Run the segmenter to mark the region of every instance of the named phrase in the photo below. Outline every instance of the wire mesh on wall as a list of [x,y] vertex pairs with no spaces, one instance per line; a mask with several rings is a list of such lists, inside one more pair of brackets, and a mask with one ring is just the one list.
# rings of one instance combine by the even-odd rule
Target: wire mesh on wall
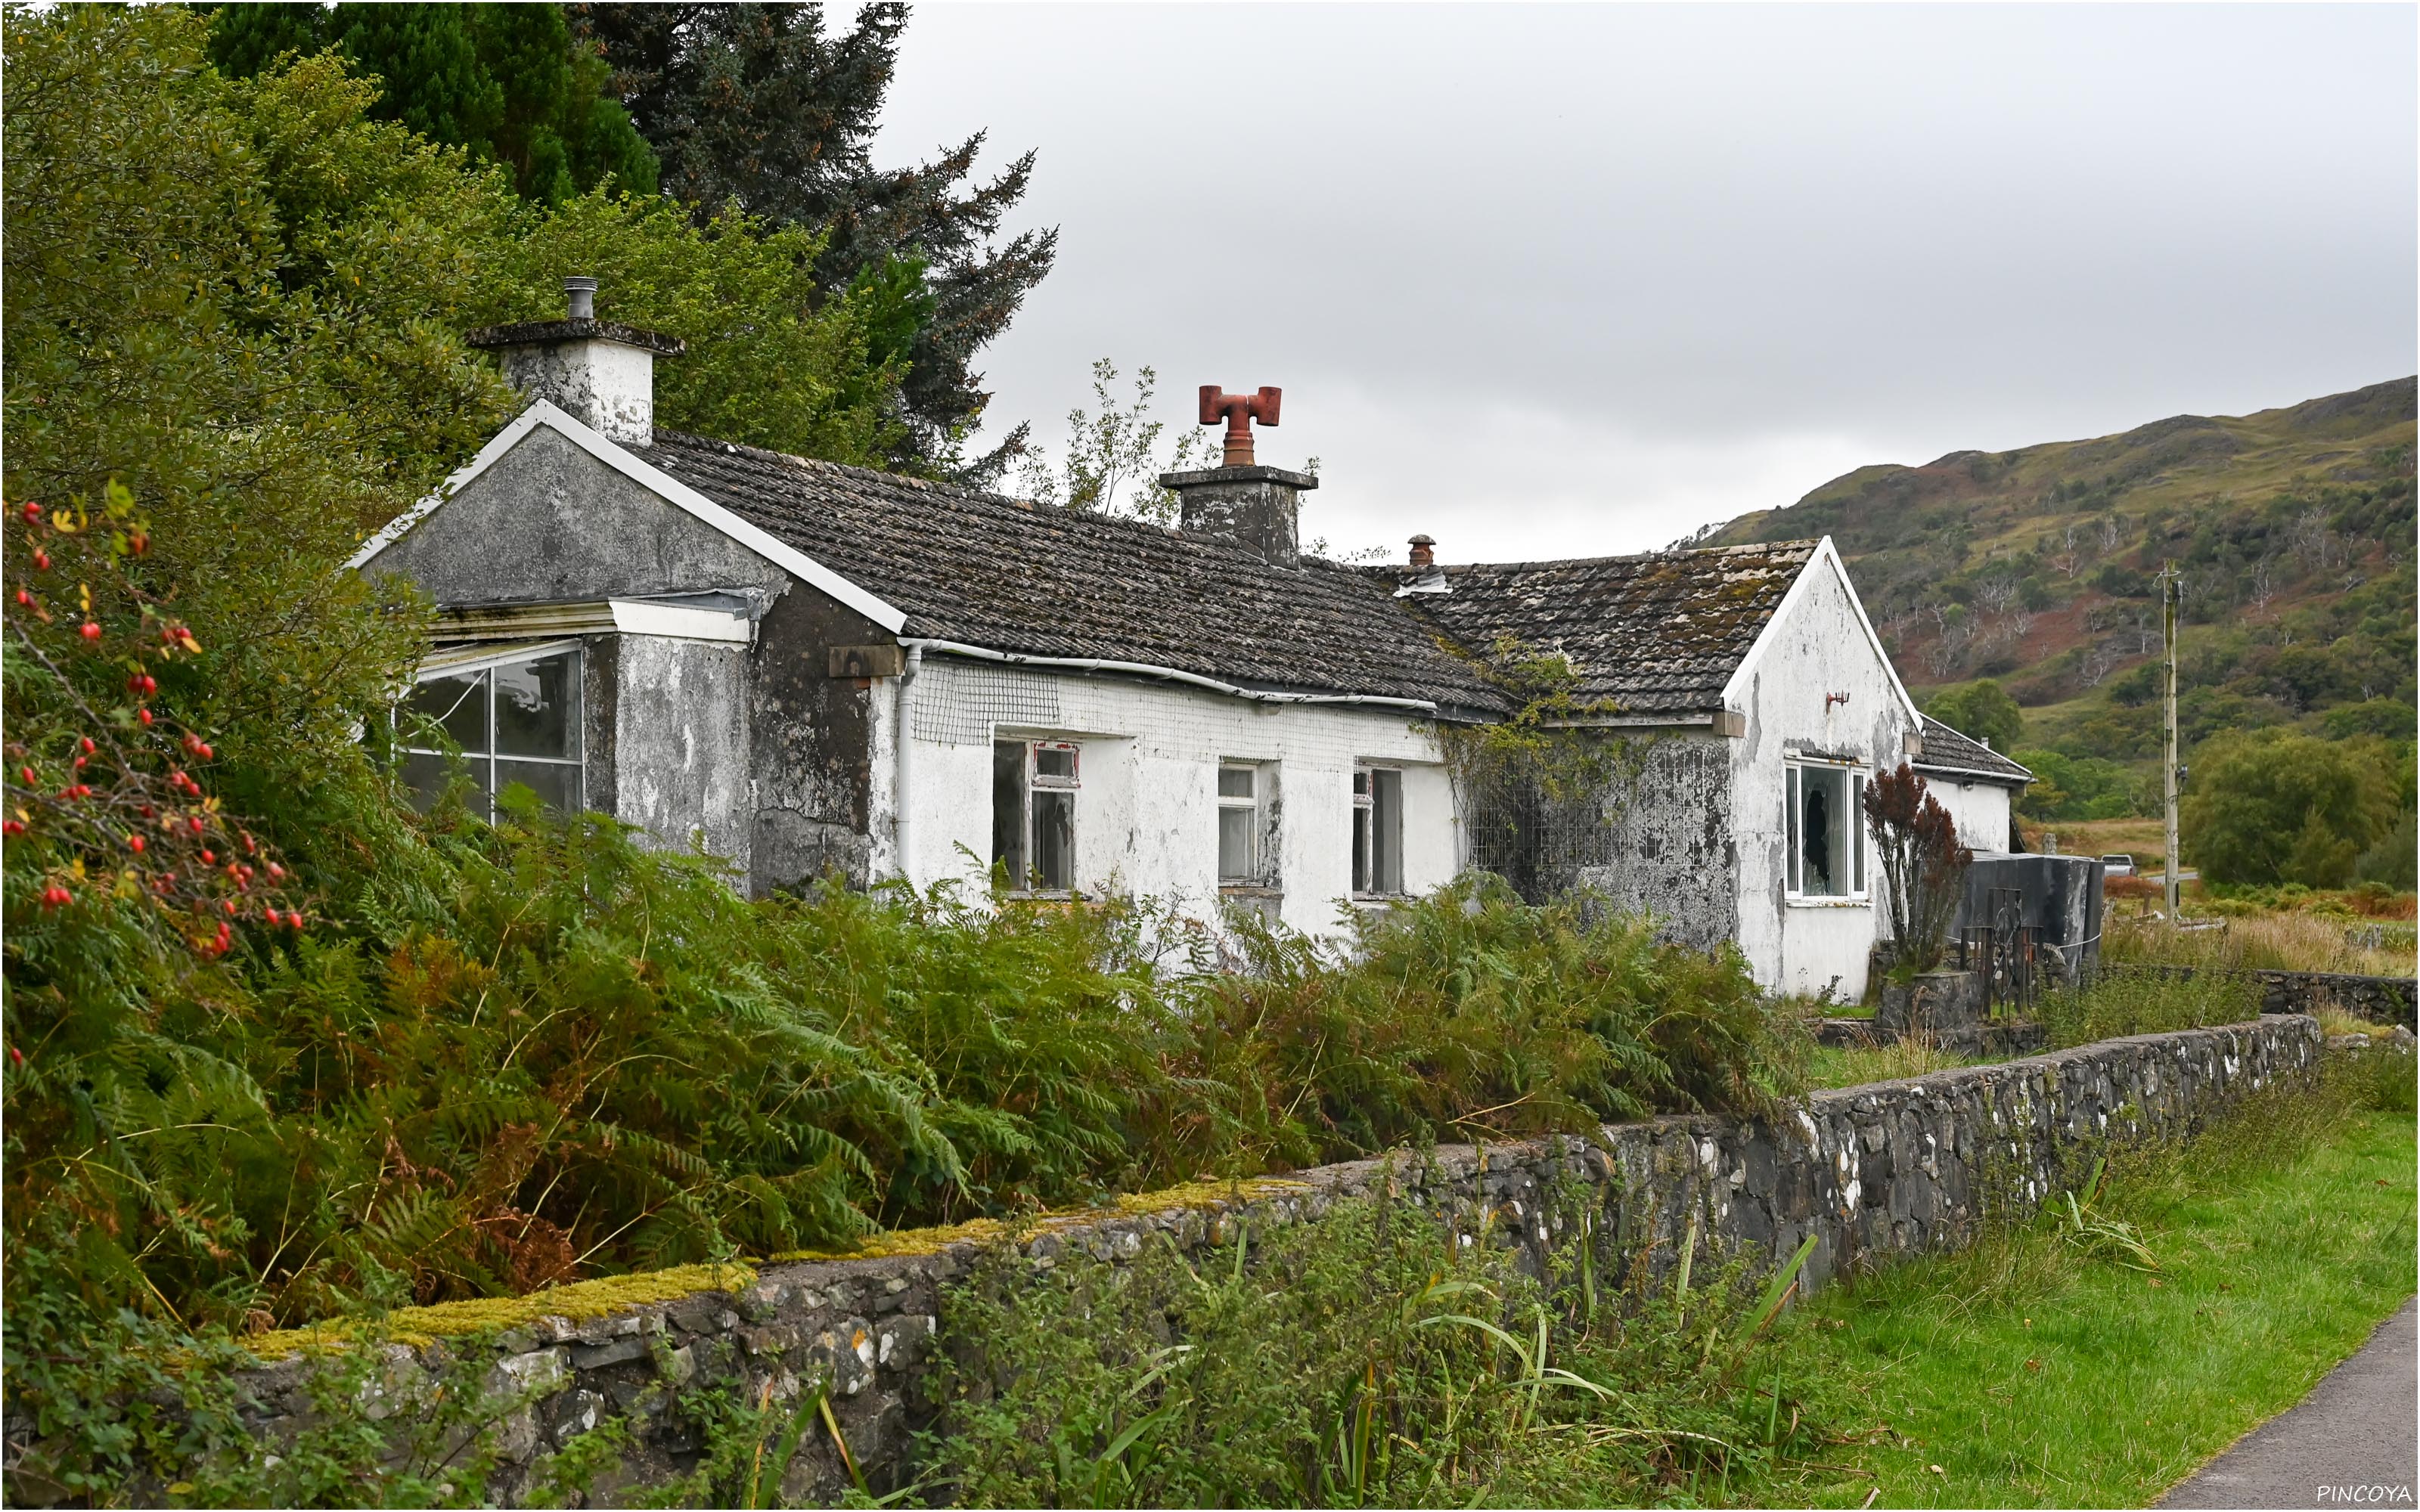
[[1558,792],[1533,773],[1500,768],[1485,775],[1465,774],[1463,782],[1470,866],[1503,877],[1527,903],[1543,903],[1578,888],[1586,870],[1612,863],[1614,836],[1601,791]]

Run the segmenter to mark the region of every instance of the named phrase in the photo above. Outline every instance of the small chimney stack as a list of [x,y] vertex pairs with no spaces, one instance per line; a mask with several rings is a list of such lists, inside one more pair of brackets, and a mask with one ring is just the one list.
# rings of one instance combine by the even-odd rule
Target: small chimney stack
[[1410,538],[1408,563],[1410,567],[1417,570],[1432,568],[1435,564],[1434,539],[1425,533],[1419,533]]
[[595,318],[597,279],[586,276],[566,277],[566,318],[555,321],[525,322],[473,331],[466,339],[472,347],[496,351],[505,379],[530,397],[546,399],[603,436],[625,446],[650,447],[654,429],[652,370],[655,358],[682,356],[686,345],[677,338]]
[[1299,493],[1318,486],[1315,477],[1255,463],[1251,424],[1278,425],[1282,391],[1266,386],[1250,394],[1229,394],[1216,385],[1203,385],[1200,392],[1199,423],[1207,425],[1225,422],[1222,467],[1161,475],[1159,483],[1179,495],[1183,532],[1222,539],[1249,550],[1272,565],[1294,567],[1299,564],[1297,524]]

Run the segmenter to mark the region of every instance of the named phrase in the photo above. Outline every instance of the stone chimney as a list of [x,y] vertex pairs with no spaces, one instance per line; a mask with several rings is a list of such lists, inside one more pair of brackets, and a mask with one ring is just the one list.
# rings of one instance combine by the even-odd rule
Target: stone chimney
[[522,393],[548,400],[609,439],[627,446],[650,447],[654,429],[652,368],[655,358],[682,356],[686,345],[679,339],[594,317],[597,279],[578,276],[566,278],[566,319],[490,327],[469,333],[470,346],[497,351],[504,377]]
[[1264,386],[1253,394],[1227,394],[1214,384],[1202,387],[1200,423],[1207,425],[1225,420],[1224,467],[1162,475],[1158,481],[1180,497],[1180,528],[1187,532],[1219,538],[1247,548],[1270,564],[1293,568],[1299,564],[1297,520],[1299,493],[1318,486],[1316,478],[1254,462],[1250,424],[1278,424],[1281,391]]

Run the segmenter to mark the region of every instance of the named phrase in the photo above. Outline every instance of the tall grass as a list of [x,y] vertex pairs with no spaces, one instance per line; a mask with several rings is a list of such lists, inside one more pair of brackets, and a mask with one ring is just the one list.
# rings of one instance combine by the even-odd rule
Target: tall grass
[[[1373,1200],[1334,1211],[1319,1225],[1252,1233],[1192,1260],[1162,1247],[1125,1266],[1079,1259],[1040,1279],[1016,1257],[1002,1257],[951,1298],[951,1352],[931,1386],[939,1419],[920,1443],[924,1493],[967,1505],[1568,1505],[1711,1501],[1755,1485],[1777,1464],[1814,1456],[1824,1438],[1802,1400],[1818,1382],[1772,1373],[1760,1344],[1786,1287],[1740,1267],[1699,1266],[1697,1288],[1653,1278],[1642,1264],[1602,1290],[1543,1288],[1491,1242],[1466,1245],[1422,1211]],[[1619,1278],[1621,1256],[1604,1246],[1596,1262]]]
[[2193,928],[2172,929],[2160,920],[2119,918],[2113,912],[2103,931],[2102,956],[2106,961],[2244,969],[2335,972],[2360,975],[2410,977],[2414,969],[2412,925],[2364,919],[2340,912],[2248,912],[2223,917]]
[[2036,1011],[2053,1048],[2075,1046],[2115,1037],[2248,1022],[2260,1015],[2260,991],[2256,979],[2208,972],[2191,976],[2110,971],[2102,973],[2080,989],[2049,991],[2038,1000]]

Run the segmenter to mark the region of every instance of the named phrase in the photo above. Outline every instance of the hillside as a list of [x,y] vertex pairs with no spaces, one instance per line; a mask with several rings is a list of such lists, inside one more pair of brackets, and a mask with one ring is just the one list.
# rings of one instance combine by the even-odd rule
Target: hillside
[[1705,545],[1833,535],[1851,565],[1861,595],[1920,702],[1931,702],[1979,678],[1996,679],[2023,706],[2024,744],[2078,763],[2028,806],[2044,817],[2105,817],[2144,807],[2159,733],[2154,662],[2161,647],[2156,571],[2172,561],[2185,577],[2180,714],[2187,745],[2225,728],[2292,723],[2320,733],[2413,736],[2415,379],[2406,378],[2241,417],[2174,416],[2117,435],[1993,453],[1956,452],[1923,466],[1869,465],[1820,486],[1791,506],[1741,517],[1705,535]]

